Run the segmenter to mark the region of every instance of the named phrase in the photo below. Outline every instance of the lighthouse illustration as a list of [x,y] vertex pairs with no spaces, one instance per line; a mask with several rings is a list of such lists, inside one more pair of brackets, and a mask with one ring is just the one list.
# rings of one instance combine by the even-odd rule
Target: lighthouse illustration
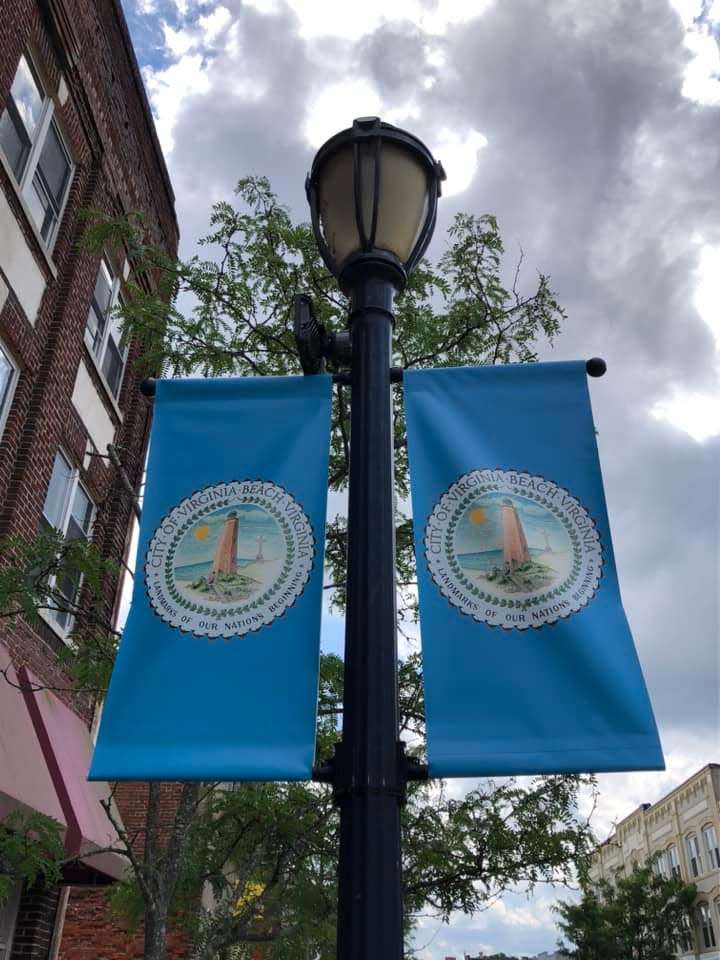
[[219,573],[237,574],[237,542],[239,526],[237,511],[231,511],[225,519],[216,550],[212,568],[211,575],[215,575]]
[[529,561],[530,555],[522,523],[514,506],[510,499],[503,499],[501,504],[503,533],[503,560],[507,565],[520,564]]
[[259,536],[255,538],[258,545],[257,554],[255,560],[260,563],[265,563],[265,558],[263,552],[263,546],[266,538],[263,536]]

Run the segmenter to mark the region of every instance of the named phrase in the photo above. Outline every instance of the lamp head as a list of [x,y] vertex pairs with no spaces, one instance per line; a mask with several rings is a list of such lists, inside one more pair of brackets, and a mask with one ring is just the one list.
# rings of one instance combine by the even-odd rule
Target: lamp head
[[399,276],[399,287],[425,252],[433,233],[441,181],[446,178],[442,166],[418,138],[375,117],[355,119],[352,127],[333,136],[318,150],[306,181],[306,188],[315,236],[321,256],[344,290],[352,285],[351,274],[361,263],[372,260],[387,266]]

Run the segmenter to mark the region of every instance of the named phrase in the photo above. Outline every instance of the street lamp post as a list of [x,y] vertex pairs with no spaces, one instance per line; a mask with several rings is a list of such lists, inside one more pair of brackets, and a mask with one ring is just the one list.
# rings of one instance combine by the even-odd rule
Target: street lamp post
[[323,259],[350,299],[351,371],[351,442],[349,491],[347,596],[342,740],[326,773],[340,809],[340,838],[337,960],[401,960],[403,954],[400,813],[411,771],[399,735],[397,663],[393,438],[390,374],[395,295],[403,289],[409,272],[422,256],[432,236],[443,170],[420,140],[375,118],[363,118],[325,143],[316,156],[306,186],[315,235]]

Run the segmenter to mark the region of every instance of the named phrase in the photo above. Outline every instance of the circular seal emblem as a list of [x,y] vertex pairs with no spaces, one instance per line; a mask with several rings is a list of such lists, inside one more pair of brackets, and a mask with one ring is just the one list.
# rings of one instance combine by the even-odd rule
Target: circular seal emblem
[[161,520],[150,541],[144,564],[145,587],[154,612],[173,628],[207,638],[230,638],[267,627],[295,603],[310,578],[315,556],[315,542],[310,521],[294,497],[276,483],[259,480],[223,482],[203,489],[182,500]]
[[424,531],[424,554],[431,577],[449,603],[478,622],[509,629],[538,628],[570,616],[588,604],[595,595],[602,575],[603,557],[599,533],[592,518],[576,497],[550,480],[523,472],[483,469],[464,474],[443,493],[431,512]]

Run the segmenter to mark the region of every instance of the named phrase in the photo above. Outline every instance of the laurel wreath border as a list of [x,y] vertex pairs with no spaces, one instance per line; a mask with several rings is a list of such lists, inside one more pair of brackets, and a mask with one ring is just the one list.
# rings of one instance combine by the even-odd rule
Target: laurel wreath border
[[[577,608],[538,625],[530,624],[524,627],[513,624],[509,625],[492,623],[463,609],[462,605],[448,596],[434,575],[430,562],[428,539],[428,526],[443,497],[459,483],[473,474],[488,471],[507,474],[511,471],[500,467],[481,467],[459,475],[440,495],[426,518],[422,542],[425,562],[430,578],[450,607],[465,616],[492,629],[499,629],[506,632],[514,630],[522,633],[528,629],[539,630],[546,626],[553,626],[586,608],[597,594],[605,574],[606,559],[605,549],[597,522],[574,494],[567,488],[540,474],[531,474],[525,471],[514,471],[517,475],[545,481],[572,498],[592,523],[600,553],[599,573],[593,590]],[[508,492],[496,482],[491,482],[475,487],[471,493],[464,494],[462,498],[452,510],[452,516],[445,534],[445,558],[451,571],[460,580],[463,587],[479,599],[497,607],[527,609],[532,605],[530,600],[516,601],[510,599],[494,597],[481,591],[464,575],[454,556],[451,541],[458,516],[473,499],[486,492]],[[531,500],[542,505],[560,519],[572,543],[574,556],[570,575],[557,587],[547,593],[539,594],[536,600],[546,602],[566,589],[572,583],[574,570],[578,564],[579,536],[565,524],[561,511],[550,504],[546,499],[523,494],[512,494]]]
[[[230,640],[256,633],[283,618],[292,609],[303,594],[316,566],[317,554],[317,541],[312,524],[304,507],[286,487],[276,482],[261,478],[245,478],[241,480],[225,480],[196,489],[164,514],[148,539],[144,557],[143,572],[145,593],[154,614],[171,628],[213,642],[217,640]],[[240,632],[214,637],[169,621],[161,608],[157,605],[148,585],[148,567],[152,546],[156,536],[170,515],[197,495],[222,485],[240,484],[259,483],[280,489],[300,511],[310,536],[312,556],[304,581],[292,602],[270,620]],[[270,601],[274,595],[282,589],[284,578],[291,569],[295,551],[292,542],[292,532],[290,526],[277,509],[265,502],[261,496],[251,494],[239,501],[223,500],[214,502],[196,513],[179,528],[170,543],[163,571],[168,578],[166,582],[168,593],[178,605],[195,613],[204,613],[209,616],[217,616],[220,611],[214,608],[192,604],[170,585],[168,571],[172,572],[171,558],[178,544],[188,529],[204,516],[235,503],[241,504],[254,503],[271,513],[285,534],[287,551],[284,565],[273,587],[247,605],[222,611],[223,616],[236,616],[247,613]]]

